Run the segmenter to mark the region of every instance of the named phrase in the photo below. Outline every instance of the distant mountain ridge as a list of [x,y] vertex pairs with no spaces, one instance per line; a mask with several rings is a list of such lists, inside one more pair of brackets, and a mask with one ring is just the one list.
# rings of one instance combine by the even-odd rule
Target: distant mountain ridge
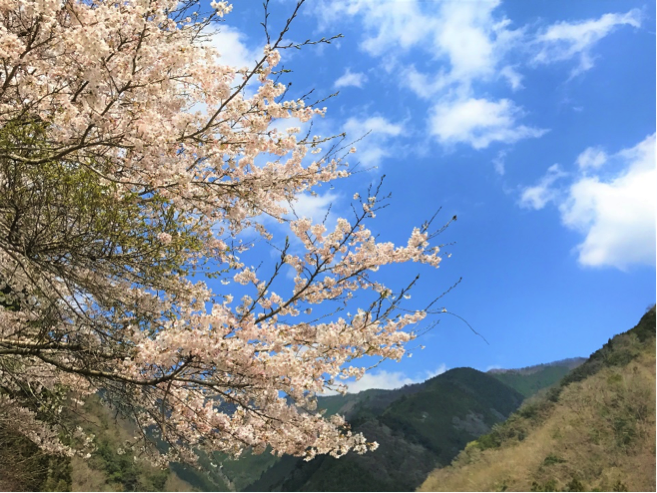
[[542,389],[548,387],[557,383],[570,372],[585,362],[587,358],[570,358],[545,364],[540,364],[518,369],[500,370],[489,370],[489,374],[518,391],[526,397],[530,397]]
[[588,358],[580,357],[572,357],[548,363],[534,365],[516,369],[511,369],[495,368],[491,369],[486,373],[494,374],[515,373],[524,375],[528,375],[539,372],[547,367],[564,367],[571,370],[585,362]]

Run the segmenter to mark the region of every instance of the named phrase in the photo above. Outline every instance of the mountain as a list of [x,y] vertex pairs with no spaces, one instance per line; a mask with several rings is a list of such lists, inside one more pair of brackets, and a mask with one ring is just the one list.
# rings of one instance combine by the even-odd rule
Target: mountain
[[[159,472],[144,464],[136,465],[130,456],[120,456],[116,453],[121,441],[132,435],[132,425],[128,422],[114,419],[111,412],[96,399],[90,399],[79,412],[86,428],[95,434],[98,448],[89,461],[74,459],[71,464],[72,487],[73,491],[98,490],[236,491],[249,490],[410,490],[415,488],[437,464],[447,464],[473,438],[490,430],[491,425],[501,420],[519,405],[525,391],[553,384],[558,379],[545,375],[544,368],[562,369],[573,362],[557,362],[519,370],[499,370],[485,374],[469,368],[457,368],[425,382],[391,390],[371,389],[354,394],[319,397],[319,405],[328,415],[337,413],[346,416],[355,429],[381,444],[378,451],[361,456],[351,454],[339,460],[321,456],[309,464],[291,456],[279,458],[268,453],[257,455],[246,454],[236,461],[218,453],[212,457],[201,456],[199,469],[173,463],[167,472]],[[499,375],[514,375],[509,386]]]
[[[438,462],[447,463],[472,438],[490,429],[490,425],[502,419],[520,403],[519,399],[558,382],[561,377],[585,359],[579,358],[514,370],[495,370],[482,377],[480,372],[467,368],[456,369],[422,383],[409,385],[393,390],[371,389],[354,394],[319,397],[318,404],[329,415],[339,413],[369,439],[378,441],[381,445],[378,451],[362,456],[351,456],[338,460],[319,457],[309,464],[292,457],[280,459],[267,453],[257,456],[246,454],[236,461],[216,453],[211,461],[221,468],[205,467],[206,473],[189,469],[181,472],[179,465],[174,469],[178,475],[200,490],[255,490],[283,489],[332,490],[357,488],[352,478],[345,486],[342,479],[336,482],[333,477],[358,477],[362,490],[385,489],[413,489]],[[485,408],[481,412],[471,398],[471,393],[462,394],[461,389],[469,385],[477,389],[484,401],[498,399],[497,407],[504,411],[494,414]],[[414,422],[409,418],[410,409],[426,407],[436,410]],[[502,386],[493,381],[493,387],[487,376],[491,376],[519,392],[522,396],[513,395],[510,401],[505,401],[509,388],[497,393]],[[454,438],[455,432],[445,432],[454,426],[463,433]],[[446,382],[462,385],[455,392]],[[405,471],[402,478],[396,472],[388,473],[388,469]],[[490,396],[480,389],[494,390]],[[476,383],[472,378],[484,380]],[[453,406],[462,408],[454,411]]]
[[558,385],[529,400],[504,423],[493,427],[492,431],[469,443],[450,466],[434,470],[418,491],[655,491],[655,430],[655,309],[654,305],[633,329],[612,338],[585,362],[566,375]]
[[487,372],[497,379],[515,389],[526,397],[533,395],[542,389],[550,386],[558,382],[572,370],[585,362],[586,358],[570,358],[550,363],[543,364],[517,369],[508,370],[502,369],[494,369]]
[[523,395],[489,375],[470,368],[456,368],[416,386],[392,391],[369,391],[340,399],[336,396],[325,401],[335,411],[345,410],[353,429],[380,444],[376,451],[362,455],[349,454],[339,459],[323,456],[308,462],[287,457],[263,473],[261,478],[246,488],[247,491],[385,491],[414,490],[437,464],[447,464],[472,439],[490,430],[493,425],[503,420],[521,404]]
[[115,419],[113,413],[93,397],[78,411],[83,427],[96,434],[97,449],[88,461],[76,459],[62,465],[30,449],[28,444],[4,447],[15,438],[0,436],[0,473],[5,465],[2,458],[12,458],[12,464],[33,464],[28,472],[16,465],[11,476],[0,474],[0,486],[7,480],[34,486],[8,489],[92,490],[101,491],[160,490],[171,491],[409,491],[417,489],[480,490],[499,489],[572,490],[581,489],[654,489],[655,425],[655,317],[653,308],[634,329],[615,337],[584,362],[574,359],[514,370],[495,370],[485,373],[469,368],[456,368],[424,382],[394,390],[371,389],[360,393],[320,397],[318,406],[330,414],[344,414],[354,430],[381,444],[377,451],[363,455],[350,454],[340,459],[321,456],[308,463],[289,455],[279,458],[267,453],[256,456],[247,453],[236,461],[217,453],[200,458],[200,470],[173,463],[167,471],[159,471],[118,452],[121,442],[133,434],[133,424]]
[[526,375],[530,375],[539,372],[547,367],[564,367],[569,369],[573,369],[585,362],[588,358],[577,357],[572,358],[568,358],[548,363],[539,364],[521,368],[515,369],[492,368],[486,373],[495,374],[499,374],[512,373]]

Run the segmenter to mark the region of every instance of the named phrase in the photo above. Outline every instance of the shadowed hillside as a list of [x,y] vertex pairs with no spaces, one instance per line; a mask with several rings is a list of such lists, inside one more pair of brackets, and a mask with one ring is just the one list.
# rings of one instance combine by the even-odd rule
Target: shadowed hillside
[[404,391],[375,391],[360,397],[346,398],[350,407],[349,418],[354,429],[380,444],[379,450],[363,455],[349,454],[342,458],[320,457],[308,463],[298,460],[285,460],[266,471],[260,479],[246,489],[254,491],[385,491],[412,490],[420,484],[428,472],[438,464],[447,464],[468,441],[491,429],[494,424],[501,421],[520,405],[523,396],[491,376],[470,368],[457,368]]

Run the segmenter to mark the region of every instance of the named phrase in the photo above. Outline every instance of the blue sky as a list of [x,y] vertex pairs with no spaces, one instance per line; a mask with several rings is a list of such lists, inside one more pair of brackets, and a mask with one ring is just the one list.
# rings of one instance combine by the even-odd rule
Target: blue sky
[[[331,203],[331,217],[347,214],[352,197],[385,174],[385,191],[392,193],[391,206],[380,212],[371,227],[384,239],[404,243],[410,231],[442,207],[438,222],[459,217],[440,238],[450,254],[436,271],[411,265],[381,273],[388,281],[402,284],[420,272],[421,281],[411,298],[418,308],[463,277],[461,284],[441,300],[441,306],[465,319],[491,343],[478,338],[456,316],[440,315],[440,324],[413,344],[426,346],[400,363],[385,362],[355,386],[355,391],[372,386],[394,388],[458,366],[515,368],[576,356],[587,356],[615,334],[632,327],[655,298],[655,165],[655,3],[646,1],[465,1],[309,0],[287,37],[295,42],[342,33],[344,37],[332,43],[283,53],[283,65],[292,71],[290,97],[298,97],[313,88],[319,97],[339,90],[340,94],[326,103],[328,115],[313,128],[324,136],[346,131],[354,140],[370,132],[357,146],[362,172],[299,200],[297,213],[320,220]],[[214,42],[229,64],[251,64],[264,42],[261,1],[237,0]],[[294,3],[281,0],[271,2],[270,30],[280,27]]]

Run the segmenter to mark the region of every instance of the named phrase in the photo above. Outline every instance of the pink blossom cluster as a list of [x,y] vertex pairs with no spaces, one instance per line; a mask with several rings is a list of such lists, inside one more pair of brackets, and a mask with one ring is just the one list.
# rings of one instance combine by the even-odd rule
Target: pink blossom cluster
[[[287,87],[272,80],[272,73],[279,62],[282,35],[265,48],[261,61],[246,71],[223,64],[219,53],[201,40],[212,20],[231,11],[229,3],[215,0],[206,20],[187,12],[195,4],[173,0],[0,0],[0,128],[30,118],[47,130],[39,152],[19,152],[3,146],[0,159],[31,167],[58,160],[92,171],[101,184],[110,184],[117,200],[136,196],[146,225],[163,224],[165,211],[175,210],[175,230],[155,232],[150,265],[165,266],[170,251],[182,258],[175,267],[195,275],[220,266],[225,283],[238,283],[251,293],[236,301],[169,267],[154,271],[116,264],[124,251],[90,265],[67,264],[66,252],[57,258],[59,271],[43,269],[45,258],[0,245],[0,277],[22,301],[18,310],[0,307],[0,358],[12,358],[20,367],[21,379],[50,388],[65,386],[81,396],[103,389],[107,398],[128,401],[141,430],[153,425],[174,446],[160,460],[194,460],[193,449],[199,447],[239,455],[245,448],[310,457],[328,453],[336,457],[375,448],[337,416],[327,418],[316,410],[316,395],[330,389],[345,390],[340,380],[361,377],[365,370],[357,361],[364,355],[399,360],[413,334],[407,329],[425,318],[424,310],[399,311],[393,289],[371,278],[381,266],[414,261],[436,267],[441,261],[427,231],[414,228],[405,247],[377,241],[364,222],[375,216],[376,196],[369,197],[353,220],[338,219],[333,231],[304,217],[288,223],[303,252],[285,247],[271,279],[262,279],[238,257],[250,246],[230,244],[237,234],[252,226],[270,241],[277,237],[257,219],[265,215],[284,221],[295,198],[318,185],[347,175],[340,160],[329,157],[309,162],[314,140],[306,140],[297,127],[281,133],[271,126],[277,120],[294,118],[304,122],[325,112],[301,100],[280,100]],[[374,303],[356,313],[308,321],[314,305],[351,298],[360,290],[370,292]],[[71,452],[58,444],[56,429],[33,434],[35,418],[16,402],[1,395],[3,412],[25,415],[26,435],[50,451]],[[289,267],[294,271],[293,289],[286,293],[272,291],[272,279]],[[15,376],[0,364],[0,387],[13,389]],[[45,304],[58,314],[43,331]],[[247,83],[259,86],[251,97],[244,96]]]

